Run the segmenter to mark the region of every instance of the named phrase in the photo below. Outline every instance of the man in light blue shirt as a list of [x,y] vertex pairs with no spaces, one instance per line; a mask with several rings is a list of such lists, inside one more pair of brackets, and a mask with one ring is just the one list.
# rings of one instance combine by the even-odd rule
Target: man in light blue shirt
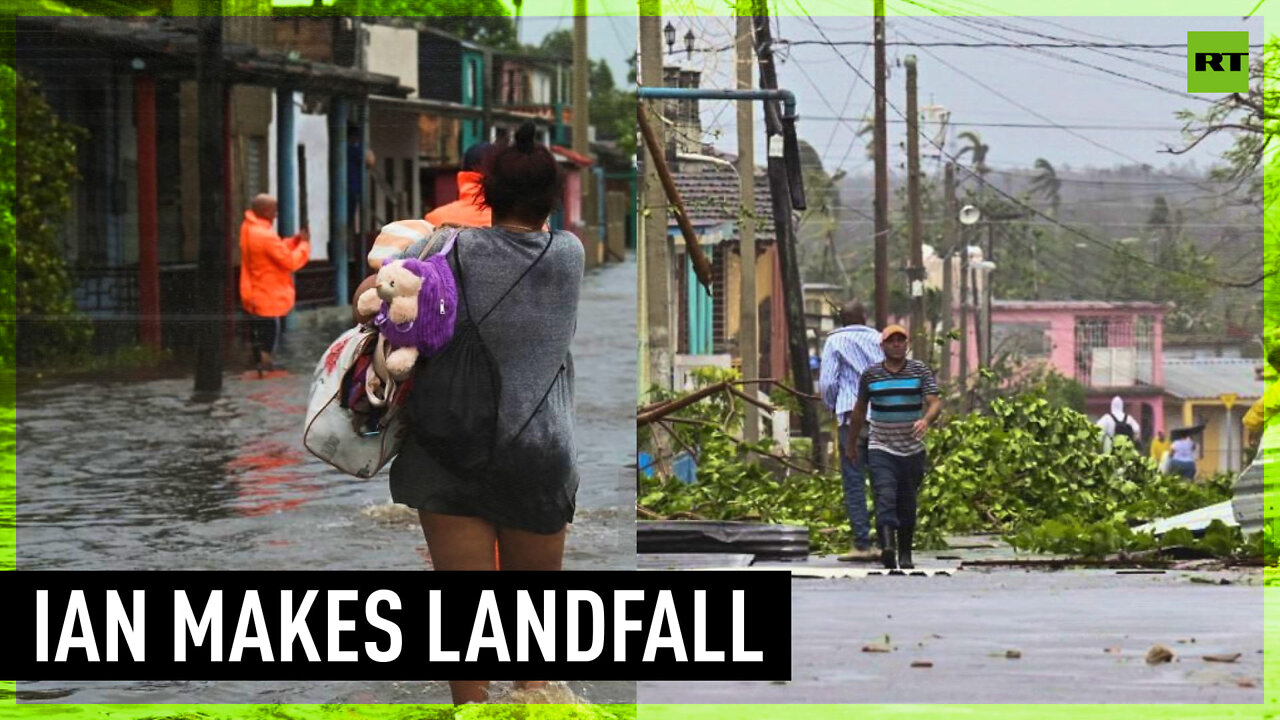
[[[861,376],[866,369],[884,360],[880,333],[866,324],[866,309],[860,301],[851,300],[842,306],[840,313],[841,328],[829,333],[823,346],[820,364],[819,388],[825,405],[839,418],[841,467],[846,507],[850,518],[853,541],[853,552],[840,556],[840,560],[876,559],[880,556],[870,548],[870,523],[866,502],[868,439],[864,433],[860,438],[848,438],[852,412],[857,403]],[[858,443],[857,461],[851,461],[845,449],[850,442]]]

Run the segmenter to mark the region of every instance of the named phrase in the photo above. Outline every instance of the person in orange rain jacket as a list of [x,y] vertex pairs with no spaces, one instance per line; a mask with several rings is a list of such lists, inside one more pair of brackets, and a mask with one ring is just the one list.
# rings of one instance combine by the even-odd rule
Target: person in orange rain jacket
[[254,358],[259,374],[274,367],[271,357],[275,350],[282,318],[292,310],[295,302],[295,289],[292,273],[307,265],[310,254],[310,229],[304,226],[297,236],[282,239],[272,228],[278,209],[277,199],[262,193],[254,198],[242,224],[240,234],[241,265],[240,276],[240,294],[243,307],[250,316],[250,330]]
[[[369,256],[370,266],[376,270],[383,261],[395,256],[415,240],[430,235],[431,231],[442,226],[477,227],[491,227],[491,209],[484,203],[481,170],[486,156],[494,147],[491,143],[481,142],[473,145],[464,153],[463,168],[456,176],[460,198],[426,213],[423,220],[405,220],[393,222],[384,227]],[[357,299],[367,290],[376,286],[376,273],[366,277],[356,288],[352,301],[353,320],[358,323],[368,322],[372,317],[362,317],[356,309]]]
[[456,176],[459,196],[457,200],[438,207],[426,214],[424,219],[433,226],[452,225],[467,227],[489,227],[492,223],[490,208],[483,203],[482,175],[479,171],[486,156],[493,147],[490,143],[482,142],[473,145],[464,153],[463,168]]

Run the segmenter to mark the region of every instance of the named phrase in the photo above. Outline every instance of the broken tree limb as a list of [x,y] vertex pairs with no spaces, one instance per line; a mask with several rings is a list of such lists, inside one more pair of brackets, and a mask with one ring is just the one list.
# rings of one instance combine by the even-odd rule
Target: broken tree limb
[[662,406],[637,415],[636,422],[637,428],[662,418],[671,413],[688,406],[706,397],[722,391],[727,387],[728,383],[722,381],[695,391],[685,396],[677,398]]
[[729,392],[747,402],[767,412],[772,413],[776,409],[770,404],[749,396],[748,394],[731,385],[728,388]]
[[710,264],[702,250],[691,224],[688,219],[683,202],[676,187],[665,157],[665,149],[659,146],[657,139],[648,121],[644,103],[637,102],[637,118],[643,137],[662,183],[669,203],[674,209],[687,251],[699,281],[707,291],[711,293],[712,271]]

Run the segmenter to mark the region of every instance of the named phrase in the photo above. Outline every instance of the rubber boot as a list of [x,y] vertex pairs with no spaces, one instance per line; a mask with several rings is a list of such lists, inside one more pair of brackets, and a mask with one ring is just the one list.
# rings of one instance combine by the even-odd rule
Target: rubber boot
[[892,570],[897,568],[896,528],[880,525],[877,532],[881,553],[882,563],[886,569]]
[[912,547],[914,531],[914,526],[901,526],[898,530],[898,564],[900,568],[905,570],[914,568],[912,553]]

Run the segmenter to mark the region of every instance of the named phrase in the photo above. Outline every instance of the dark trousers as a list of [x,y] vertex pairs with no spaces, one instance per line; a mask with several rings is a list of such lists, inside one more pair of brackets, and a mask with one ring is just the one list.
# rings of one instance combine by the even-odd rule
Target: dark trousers
[[253,354],[255,361],[260,361],[262,352],[274,354],[277,346],[281,322],[281,318],[275,317],[250,316],[249,323],[250,337]]
[[908,456],[899,456],[880,450],[872,449],[867,453],[874,493],[877,525],[892,528],[904,527],[913,528],[916,523],[917,495],[925,473],[926,457],[924,452]]

